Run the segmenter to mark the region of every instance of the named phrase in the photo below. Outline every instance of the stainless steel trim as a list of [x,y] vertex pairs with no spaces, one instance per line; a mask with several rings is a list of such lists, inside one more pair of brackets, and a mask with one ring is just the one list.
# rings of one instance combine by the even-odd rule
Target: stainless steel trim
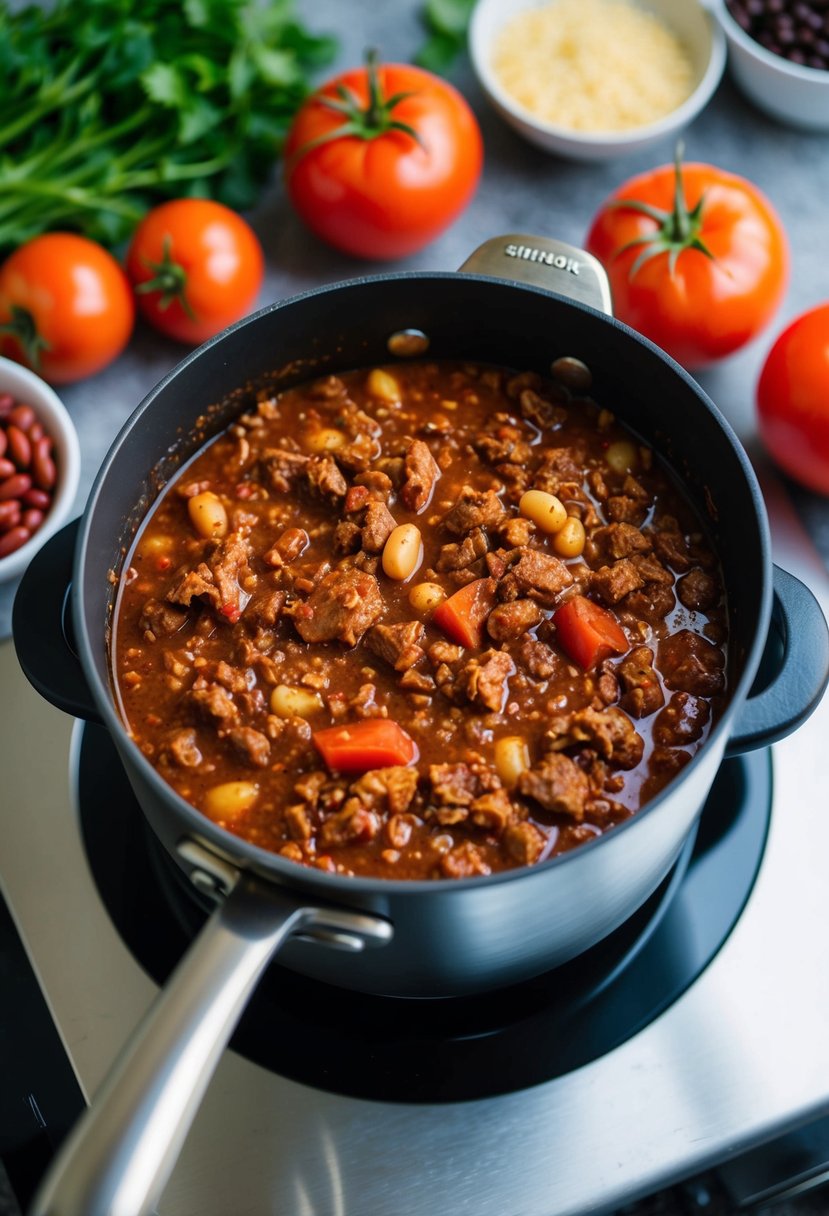
[[548,290],[612,315],[612,299],[609,281],[603,267],[594,256],[581,249],[553,238],[521,234],[507,234],[488,240],[474,251],[459,268],[461,272],[481,274],[503,279],[510,279]]

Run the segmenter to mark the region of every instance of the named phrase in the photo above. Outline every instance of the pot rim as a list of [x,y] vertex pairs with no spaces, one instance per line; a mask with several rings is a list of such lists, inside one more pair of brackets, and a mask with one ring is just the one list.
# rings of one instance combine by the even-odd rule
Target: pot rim
[[[143,398],[116,435],[96,475],[79,526],[75,549],[71,595],[73,620],[79,658],[97,706],[120,751],[126,748],[142,777],[167,804],[171,801],[188,826],[187,836],[204,842],[236,867],[282,885],[310,889],[328,899],[344,902],[342,896],[392,897],[469,891],[539,875],[593,853],[602,843],[616,838],[669,801],[685,779],[718,745],[724,749],[728,731],[751,686],[765,646],[770,622],[772,597],[770,531],[762,493],[748,455],[727,419],[690,373],[654,343],[617,318],[563,294],[513,279],[456,271],[401,271],[356,277],[313,288],[272,303],[238,321],[186,355]],[[747,649],[743,667],[726,706],[701,748],[664,788],[624,822],[573,849],[531,866],[520,866],[486,875],[441,881],[380,878],[331,874],[298,864],[222,829],[166,783],[135,743],[117,709],[111,684],[101,681],[83,611],[82,576],[92,518],[120,448],[145,413],[170,384],[231,335],[303,301],[334,295],[346,289],[395,281],[454,282],[460,278],[531,293],[542,298],[553,296],[569,307],[596,317],[622,332],[637,345],[670,367],[717,423],[743,473],[753,506],[763,567],[762,595],[751,645]],[[683,485],[671,462],[665,461],[673,476]]]

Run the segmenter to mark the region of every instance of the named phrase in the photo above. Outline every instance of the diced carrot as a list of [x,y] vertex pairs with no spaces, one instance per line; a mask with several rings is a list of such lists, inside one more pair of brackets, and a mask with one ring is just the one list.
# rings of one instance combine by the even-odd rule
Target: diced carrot
[[622,654],[629,649],[630,644],[619,623],[611,612],[583,596],[577,595],[568,600],[553,615],[552,619],[556,627],[556,638],[567,656],[587,671],[612,653]]
[[452,640],[465,647],[478,648],[482,645],[485,623],[496,602],[497,585],[492,578],[482,578],[467,584],[437,607],[432,614],[432,623],[441,629]]
[[365,772],[371,769],[410,764],[420,758],[416,743],[397,723],[389,719],[367,719],[355,723],[327,728],[314,732],[312,738],[326,765],[331,771],[343,773]]

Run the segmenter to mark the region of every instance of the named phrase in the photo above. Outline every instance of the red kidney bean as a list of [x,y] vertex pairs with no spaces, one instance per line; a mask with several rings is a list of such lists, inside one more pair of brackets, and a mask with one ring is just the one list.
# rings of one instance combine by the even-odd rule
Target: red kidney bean
[[18,549],[30,539],[31,533],[25,526],[20,525],[10,530],[0,537],[0,558],[7,556]]
[[6,432],[1,426],[0,429],[0,458],[4,458],[8,444]]
[[11,460],[3,458],[4,459],[0,459],[0,482],[14,475],[16,471],[16,467]]
[[41,525],[45,517],[44,511],[34,508],[30,508],[23,513],[20,520],[21,524],[25,527],[32,533]]
[[0,502],[0,532],[4,532],[11,528],[17,526],[21,519],[21,514],[20,503],[15,499],[3,502]]
[[45,491],[32,487],[21,496],[22,503],[26,506],[36,508],[45,512],[51,504],[51,496]]
[[8,415],[8,421],[22,430],[27,431],[36,420],[35,412],[31,406],[24,404],[18,404],[12,409]]
[[15,475],[6,478],[0,485],[0,502],[12,499],[18,499],[30,489],[32,485],[32,479],[30,475],[25,473],[16,473]]
[[15,402],[11,394],[7,393],[0,393],[0,418],[7,416],[10,411],[14,408]]
[[28,468],[32,459],[32,444],[26,432],[12,423],[6,430],[9,453],[19,469],[24,470]]
[[27,433],[29,438],[32,443],[41,438],[45,432],[42,424],[38,420],[32,424]]
[[53,490],[56,480],[56,466],[50,454],[51,442],[48,436],[45,436],[34,445],[31,464],[32,472],[37,487],[45,491]]

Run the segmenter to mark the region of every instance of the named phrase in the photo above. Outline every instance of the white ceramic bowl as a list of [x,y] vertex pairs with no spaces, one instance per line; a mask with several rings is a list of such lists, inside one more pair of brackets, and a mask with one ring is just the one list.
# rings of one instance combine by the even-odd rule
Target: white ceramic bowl
[[785,123],[809,130],[829,130],[829,71],[798,65],[769,51],[743,31],[727,10],[724,0],[712,0],[712,6],[727,38],[730,70],[737,84],[751,101],[768,114]]
[[725,62],[725,39],[721,27],[699,0],[636,0],[639,6],[653,13],[680,38],[691,59],[695,82],[693,91],[684,103],[659,121],[625,131],[586,132],[576,131],[538,119],[510,96],[500,84],[492,68],[492,52],[498,35],[506,22],[520,12],[549,4],[551,0],[478,0],[471,19],[469,44],[471,60],[483,90],[497,111],[525,138],[548,151],[572,159],[587,161],[609,160],[641,151],[679,132],[693,120],[709,100],[721,78]]
[[28,541],[15,551],[0,560],[0,584],[11,581],[21,576],[31,559],[44,542],[66,522],[72,510],[80,479],[80,449],[76,430],[68,412],[55,392],[41,379],[31,371],[8,359],[0,356],[0,393],[10,393],[18,401],[31,406],[54,442],[54,452],[57,469],[57,481],[52,503],[44,522]]

